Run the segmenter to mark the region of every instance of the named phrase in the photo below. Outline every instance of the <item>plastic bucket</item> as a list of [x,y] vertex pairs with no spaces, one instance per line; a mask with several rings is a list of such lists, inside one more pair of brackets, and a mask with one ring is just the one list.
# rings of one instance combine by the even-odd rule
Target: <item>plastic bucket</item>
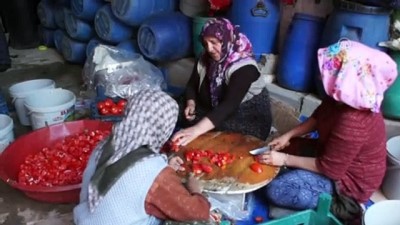
[[111,5],[107,4],[97,11],[94,21],[95,30],[97,34],[100,38],[104,40],[115,44],[128,39],[132,36],[133,32],[133,28],[125,24],[119,20],[115,16],[111,10]]
[[69,62],[74,63],[82,64],[85,62],[86,56],[86,51],[87,43],[81,42],[74,40],[66,35],[65,35],[61,42],[62,56],[63,54],[65,60]]
[[71,10],[74,15],[81,19],[88,21],[93,21],[96,13],[106,2],[102,0],[71,0]]
[[63,29],[65,29],[65,25],[64,18],[65,17],[64,13],[65,7],[60,5],[56,5],[54,8],[55,13],[54,11],[55,22],[58,28]]
[[193,20],[193,25],[192,29],[193,33],[192,37],[193,45],[193,50],[196,57],[199,57],[201,53],[202,53],[204,49],[200,39],[200,34],[204,25],[208,20],[212,19],[212,17],[194,17]]
[[13,126],[14,126],[12,118],[6,115],[2,114],[0,114],[0,155],[8,145],[13,141],[14,141],[14,137]]
[[393,165],[400,165],[400,136],[394,136],[388,140],[386,144],[388,153],[389,162]]
[[387,201],[382,201],[374,204],[366,210],[366,211],[363,217],[363,224],[366,225],[399,225],[400,223],[400,215],[399,211],[400,205],[400,200],[385,200]]
[[118,48],[126,51],[130,53],[139,53],[140,55],[140,51],[137,42],[137,40],[129,39],[131,40],[127,40],[120,43],[116,46]]
[[99,39],[100,38],[94,37],[96,38],[92,38],[88,43],[86,49],[86,57],[88,58],[94,53],[94,49],[100,44],[103,44],[107,45],[108,43],[104,41]]
[[94,35],[94,30],[90,24],[78,18],[74,15],[73,15],[71,11],[66,9],[64,12],[65,18],[64,18],[66,30],[70,37],[79,41],[81,41],[85,42],[90,40]]
[[229,13],[229,18],[232,22],[234,24],[239,26],[239,30],[245,34],[248,37],[252,44],[254,53],[257,59],[261,58],[261,54],[275,53],[277,50],[277,45],[280,17],[280,9],[278,0],[232,0],[232,4]]
[[162,14],[154,16],[147,20],[140,26],[138,34],[138,43],[141,53],[148,58],[157,61],[170,61],[183,58],[192,54],[192,22],[190,18],[178,12]]
[[400,200],[400,164],[397,165],[391,166],[390,165],[387,169],[382,185],[382,191],[386,198],[393,200]]
[[113,0],[111,4],[112,4],[112,10],[115,16],[120,20],[129,25],[134,26],[140,26],[145,20],[154,15],[159,14],[163,12],[174,12],[178,5],[177,0]]
[[55,87],[55,83],[53,80],[49,79],[37,79],[33,80],[30,80],[18,83],[13,85],[9,88],[9,92],[15,107],[18,117],[19,120],[22,125],[29,126],[30,124],[30,120],[26,109],[24,105],[24,98],[30,95],[39,90],[44,89],[54,89]]
[[180,2],[179,7],[181,12],[185,15],[190,17],[194,17],[204,15],[208,12],[209,9],[208,2],[207,0],[180,0]]
[[37,8],[37,14],[39,19],[42,26],[47,28],[56,29],[57,27],[55,20],[55,16],[54,14],[55,10],[54,9],[54,5],[49,2],[45,1],[42,0],[38,5]]
[[62,53],[62,42],[63,38],[67,35],[64,30],[58,29],[54,32],[54,45],[55,47],[59,53]]
[[323,18],[296,12],[289,27],[280,57],[277,74],[277,81],[280,86],[294,91],[307,92],[311,90],[314,86],[314,69],[317,64],[317,51],[320,43],[324,22]]
[[51,90],[41,90],[25,98],[24,104],[26,107],[28,109],[33,129],[35,130],[49,125],[61,123],[69,119],[73,115],[75,102],[76,102],[76,97],[71,91],[63,89],[53,89]]

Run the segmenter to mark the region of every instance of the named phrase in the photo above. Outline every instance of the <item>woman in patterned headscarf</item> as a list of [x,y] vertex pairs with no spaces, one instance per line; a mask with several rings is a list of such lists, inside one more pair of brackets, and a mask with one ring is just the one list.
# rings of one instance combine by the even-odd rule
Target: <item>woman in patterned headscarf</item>
[[227,19],[219,18],[208,20],[203,29],[200,36],[205,50],[196,64],[194,68],[185,93],[184,113],[184,122],[183,126],[188,127],[176,133],[173,138],[178,144],[185,145],[200,135],[212,129],[237,132],[254,136],[264,140],[268,137],[270,131],[272,120],[271,116],[269,95],[266,86],[266,79],[260,75],[257,64],[253,57],[252,46],[246,36],[238,31]]
[[[325,48],[319,49],[318,54],[319,67],[324,88],[328,96],[314,112],[308,120],[269,143],[274,150],[260,156],[259,161],[269,165],[293,167],[293,169],[276,178],[267,186],[266,193],[269,200],[274,204],[281,207],[299,210],[312,209],[316,207],[319,195],[324,192],[334,195],[331,211],[346,224],[361,224],[353,220],[360,220],[361,211],[360,204],[366,203],[370,197],[380,186],[386,171],[386,138],[384,121],[380,109],[385,90],[393,83],[397,75],[397,67],[395,62],[385,53],[354,41],[344,40]],[[318,131],[319,137],[316,141],[299,137],[314,130]]]
[[182,184],[174,169],[168,165],[166,156],[160,153],[160,148],[167,140],[173,131],[178,115],[178,106],[174,100],[162,91],[143,90],[133,96],[128,102],[123,120],[119,123],[115,124],[111,136],[99,145],[92,154],[84,174],[79,204],[74,208],[74,220],[76,225],[147,225],[160,224],[160,220],[190,221],[195,220],[209,220],[210,205],[206,198],[202,196],[200,187],[195,179],[190,178],[186,189]]

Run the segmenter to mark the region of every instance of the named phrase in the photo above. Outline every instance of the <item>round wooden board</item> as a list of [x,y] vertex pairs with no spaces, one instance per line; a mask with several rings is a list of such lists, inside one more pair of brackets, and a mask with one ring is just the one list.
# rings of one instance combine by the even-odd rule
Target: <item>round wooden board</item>
[[[267,145],[267,143],[255,137],[236,133],[220,132],[210,132],[200,136],[186,146],[181,146],[179,151],[177,153],[185,162],[185,164],[191,164],[185,161],[185,152],[191,150],[208,150],[212,152],[228,152],[235,156],[235,160],[230,164],[228,164],[226,168],[222,169],[210,163],[207,163],[213,167],[213,171],[208,174],[203,174],[199,176],[205,191],[216,193],[233,194],[240,194],[250,192],[260,188],[268,184],[279,172],[279,167],[264,165],[262,167],[263,173],[256,173],[250,169],[250,165],[255,161],[253,156],[249,154],[249,151],[256,148],[262,147]],[[187,171],[185,172],[180,172],[180,175],[187,176]]]

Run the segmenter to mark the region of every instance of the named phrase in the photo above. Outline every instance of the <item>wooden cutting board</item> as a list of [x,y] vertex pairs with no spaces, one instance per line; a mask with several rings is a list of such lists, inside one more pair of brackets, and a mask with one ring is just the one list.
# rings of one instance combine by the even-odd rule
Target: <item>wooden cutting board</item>
[[[216,193],[234,194],[238,194],[250,192],[260,188],[269,183],[279,172],[279,167],[264,165],[262,165],[262,173],[257,173],[250,169],[250,165],[255,162],[254,156],[250,155],[249,151],[256,148],[262,147],[267,145],[267,143],[259,139],[252,136],[226,132],[209,132],[200,136],[186,146],[181,146],[177,154],[184,160],[186,164],[190,166],[191,162],[186,162],[185,157],[185,151],[202,150],[208,150],[215,153],[224,152],[228,152],[236,157],[233,162],[229,164],[223,169],[211,163],[207,163],[213,167],[213,171],[208,174],[202,173],[199,177],[204,187],[205,191]],[[188,171],[180,172],[180,175],[184,177],[188,175]]]

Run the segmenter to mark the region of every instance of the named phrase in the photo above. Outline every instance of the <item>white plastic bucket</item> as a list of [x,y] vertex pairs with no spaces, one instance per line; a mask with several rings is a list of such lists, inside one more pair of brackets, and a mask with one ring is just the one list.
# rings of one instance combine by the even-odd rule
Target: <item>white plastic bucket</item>
[[[386,198],[390,199],[391,200],[400,200],[400,165],[396,165],[398,166],[389,166],[387,169],[382,185],[382,191]],[[400,220],[399,223],[400,225]]]
[[10,96],[13,98],[14,105],[20,122],[22,125],[27,126],[31,125],[30,122],[29,116],[27,115],[27,111],[24,105],[24,98],[29,95],[33,94],[35,91],[43,89],[54,89],[55,87],[55,83],[53,80],[49,79],[36,79],[34,80],[30,80],[22,82],[12,85],[9,89]]
[[388,140],[386,145],[387,147],[389,162],[393,165],[400,165],[400,136],[394,136]]
[[45,90],[40,90],[31,95],[26,97],[24,104],[26,107],[30,116],[32,128],[35,130],[43,127],[64,122],[66,120],[73,115],[76,99],[75,95],[71,91],[63,89],[47,89]]
[[0,155],[8,145],[13,141],[14,141],[13,122],[12,118],[6,115],[2,114],[0,114]]
[[374,204],[370,207],[367,210],[364,215],[363,222],[364,225],[399,225],[400,223],[400,215],[399,211],[400,205],[400,200],[386,200]]
[[204,16],[208,11],[209,6],[208,5],[208,1],[206,0],[180,0],[180,4],[179,7],[181,12],[185,15],[189,17]]

